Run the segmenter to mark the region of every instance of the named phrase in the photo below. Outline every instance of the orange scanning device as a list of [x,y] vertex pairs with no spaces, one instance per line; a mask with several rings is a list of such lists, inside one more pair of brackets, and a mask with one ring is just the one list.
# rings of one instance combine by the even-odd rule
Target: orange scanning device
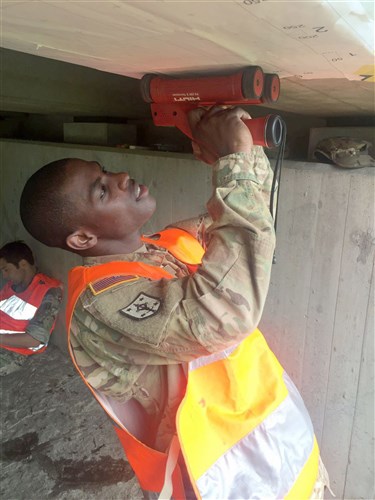
[[[187,117],[188,112],[197,107],[209,107],[215,105],[256,105],[265,103],[272,104],[278,100],[280,92],[280,81],[277,74],[265,74],[260,66],[252,66],[229,75],[221,76],[206,76],[187,78],[177,78],[147,74],[143,76],[140,83],[142,97],[144,101],[151,104],[151,111],[154,124],[158,126],[174,126],[180,129],[185,135],[192,138],[191,132]],[[279,115],[269,114],[263,117],[243,121],[251,132],[254,144],[270,148],[279,146],[282,141],[284,123]]]

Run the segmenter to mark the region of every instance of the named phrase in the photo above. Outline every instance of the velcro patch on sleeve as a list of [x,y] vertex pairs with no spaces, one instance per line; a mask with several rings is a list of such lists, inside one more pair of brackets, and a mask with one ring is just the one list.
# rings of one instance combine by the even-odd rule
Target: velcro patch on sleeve
[[148,295],[142,292],[127,306],[120,310],[120,313],[132,319],[136,320],[140,320],[148,318],[155,315],[160,310],[161,300],[154,297]]
[[139,279],[139,277],[134,275],[120,275],[116,276],[112,276],[106,277],[94,282],[89,283],[89,287],[93,294],[97,295],[117,285],[128,282],[135,281]]

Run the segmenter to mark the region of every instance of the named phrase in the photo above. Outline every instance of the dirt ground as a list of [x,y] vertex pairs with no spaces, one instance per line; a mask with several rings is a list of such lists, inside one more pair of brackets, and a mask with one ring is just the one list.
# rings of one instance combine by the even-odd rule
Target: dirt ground
[[110,421],[78,375],[69,358],[53,345],[42,354],[22,358],[2,350],[0,354],[1,426],[0,432],[1,450],[1,474],[0,497],[5,500],[56,499],[62,500],[87,499],[114,500],[139,499],[143,498],[132,470],[126,460]]

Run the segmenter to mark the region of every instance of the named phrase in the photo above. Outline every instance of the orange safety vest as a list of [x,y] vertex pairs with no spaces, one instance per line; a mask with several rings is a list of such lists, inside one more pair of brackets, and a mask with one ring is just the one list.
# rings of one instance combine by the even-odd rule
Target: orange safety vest
[[[13,290],[11,282],[7,282],[0,292],[0,332],[4,334],[25,333],[27,326],[40,306],[46,293],[49,289],[61,287],[61,282],[42,273],[37,273],[26,290],[18,293]],[[0,343],[0,347],[24,355],[32,355],[37,353],[41,353],[47,348],[47,344],[39,348],[11,347]],[[54,324],[49,332],[52,333]]]
[[[259,330],[255,330],[244,341],[221,352],[201,357],[189,362],[187,387],[179,407],[176,419],[177,437],[173,438],[169,453],[163,453],[149,447],[134,437],[107,404],[102,396],[86,382],[96,398],[117,425],[115,429],[124,448],[127,458],[144,490],[162,492],[160,498],[185,499],[180,467],[176,462],[180,447],[197,499],[225,499],[282,498],[300,500],[310,498],[318,475],[319,451],[309,416],[299,393],[271,351]],[[69,275],[67,319],[69,337],[72,314],[80,294],[91,284],[106,277],[124,275],[135,275],[152,279],[172,279],[171,275],[161,268],[138,262],[111,262],[91,267],[79,267],[72,269]],[[187,264],[200,264],[204,251],[195,238],[180,230],[170,229],[166,239],[162,230],[159,240],[143,239],[161,247],[168,240],[168,251]],[[78,371],[84,377],[74,359],[74,354],[68,341],[71,356]],[[185,260],[183,248],[189,249]]]

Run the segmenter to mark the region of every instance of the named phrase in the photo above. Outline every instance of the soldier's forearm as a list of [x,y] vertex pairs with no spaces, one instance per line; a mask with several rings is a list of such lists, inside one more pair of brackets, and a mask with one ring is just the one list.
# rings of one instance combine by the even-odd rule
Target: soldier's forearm
[[60,288],[55,288],[49,290],[46,294],[34,317],[30,321],[26,328],[26,332],[40,343],[47,344],[61,304],[62,296],[62,292]]
[[37,347],[40,345],[40,341],[36,340],[30,335],[26,333],[18,333],[14,334],[0,334],[0,344],[11,347]]

